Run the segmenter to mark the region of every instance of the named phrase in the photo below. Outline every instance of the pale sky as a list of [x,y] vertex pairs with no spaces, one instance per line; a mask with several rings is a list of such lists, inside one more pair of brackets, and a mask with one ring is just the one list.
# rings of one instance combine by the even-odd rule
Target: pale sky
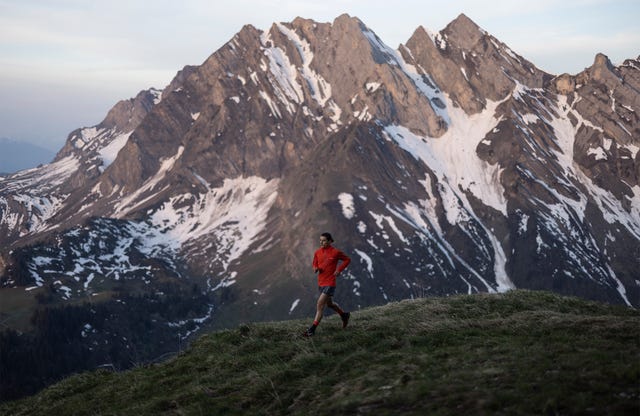
[[57,151],[62,146],[68,134],[76,128],[98,124],[117,101],[135,96],[142,89],[165,87],[184,65],[198,65],[230,39],[247,23],[265,31],[274,22],[289,22],[298,16],[329,23],[343,12],[358,17],[388,45],[394,48],[407,41],[418,25],[436,33],[462,13],[541,69],[553,74],[576,73],[591,65],[596,54],[601,51],[615,64],[640,55],[640,0],[517,0],[499,1],[455,0],[234,0],[230,1],[206,0],[0,0],[0,137],[28,141]]

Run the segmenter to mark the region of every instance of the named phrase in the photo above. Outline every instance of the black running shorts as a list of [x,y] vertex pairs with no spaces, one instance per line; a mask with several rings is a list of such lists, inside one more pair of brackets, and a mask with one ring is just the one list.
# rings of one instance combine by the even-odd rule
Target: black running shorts
[[328,295],[329,296],[333,296],[335,292],[336,287],[334,286],[319,286],[318,289],[320,293],[323,293]]

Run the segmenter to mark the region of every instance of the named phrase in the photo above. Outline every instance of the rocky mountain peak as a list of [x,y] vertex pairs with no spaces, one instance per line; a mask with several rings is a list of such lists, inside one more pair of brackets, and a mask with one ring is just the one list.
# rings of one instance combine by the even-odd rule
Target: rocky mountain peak
[[334,19],[333,24],[337,29],[341,29],[347,26],[360,27],[364,26],[364,24],[358,17],[352,16],[347,13],[343,13]]
[[593,66],[596,67],[607,67],[608,69],[612,70],[614,67],[609,58],[605,54],[601,53],[597,53],[594,59],[594,63]]
[[108,113],[104,120],[100,125],[106,128],[114,128],[122,132],[126,132],[131,131],[140,124],[142,120],[156,103],[160,102],[162,91],[154,88],[140,92],[134,98],[118,102]]
[[483,108],[486,102],[475,90],[469,77],[475,75],[476,71],[467,72],[466,55],[455,53],[450,49],[445,36],[441,33],[430,33],[420,25],[414,32],[405,45],[401,46],[400,51],[406,60],[416,66],[423,69],[437,87],[445,89],[454,104],[461,107],[469,114],[479,113]]
[[410,37],[407,43],[422,43],[427,41],[427,40],[431,38],[431,36],[425,27],[421,25],[419,25],[414,31],[412,35]]
[[[151,87],[150,89],[141,91],[133,98],[122,100],[115,104],[109,111],[103,121],[94,127],[78,129],[70,133],[64,146],[58,153],[55,160],[57,161],[72,154],[77,153],[83,154],[95,147],[89,144],[101,135],[97,131],[109,131],[123,133],[128,133],[134,130],[146,116],[155,104],[161,101],[162,91]],[[109,141],[100,143],[100,148],[109,144]]]
[[595,56],[593,65],[585,71],[586,75],[592,80],[610,86],[618,82],[619,78],[618,71],[607,56],[601,53],[599,53]]
[[620,71],[613,65],[608,57],[604,54],[598,53],[595,57],[592,65],[576,75],[562,74],[554,78],[552,82],[555,89],[558,93],[566,95],[575,91],[576,86],[580,86],[594,83],[603,85],[613,90],[620,83],[621,79]]
[[450,40],[464,50],[468,51],[473,50],[478,41],[487,33],[472,20],[464,14],[460,14],[458,17],[448,24],[442,32],[443,37]]
[[197,72],[200,67],[193,65],[186,65],[180,70],[179,70],[169,84],[164,90],[168,92],[172,92],[180,88],[190,76]]
[[535,89],[541,87],[549,76],[482,29],[465,15],[462,14],[439,33],[430,33],[419,27],[413,34],[405,46],[400,48],[402,55],[424,70],[449,96],[454,104],[464,109],[467,114],[477,113],[486,107],[486,100],[499,101],[510,95],[518,83]]

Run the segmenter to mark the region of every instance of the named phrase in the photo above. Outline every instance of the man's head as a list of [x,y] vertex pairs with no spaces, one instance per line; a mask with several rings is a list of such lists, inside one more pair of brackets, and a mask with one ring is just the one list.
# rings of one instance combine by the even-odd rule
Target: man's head
[[324,233],[322,233],[320,237],[320,243],[321,247],[328,247],[333,241],[333,239],[330,233],[326,232]]

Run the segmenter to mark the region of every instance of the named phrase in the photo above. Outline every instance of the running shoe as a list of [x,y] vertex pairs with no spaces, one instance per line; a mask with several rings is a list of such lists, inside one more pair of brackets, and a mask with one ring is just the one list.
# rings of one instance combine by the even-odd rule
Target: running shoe
[[346,312],[342,314],[341,313],[341,317],[343,324],[343,328],[346,328],[348,324],[350,317],[350,312]]
[[307,330],[303,332],[302,336],[305,337],[312,337],[315,333],[316,326],[310,326]]

